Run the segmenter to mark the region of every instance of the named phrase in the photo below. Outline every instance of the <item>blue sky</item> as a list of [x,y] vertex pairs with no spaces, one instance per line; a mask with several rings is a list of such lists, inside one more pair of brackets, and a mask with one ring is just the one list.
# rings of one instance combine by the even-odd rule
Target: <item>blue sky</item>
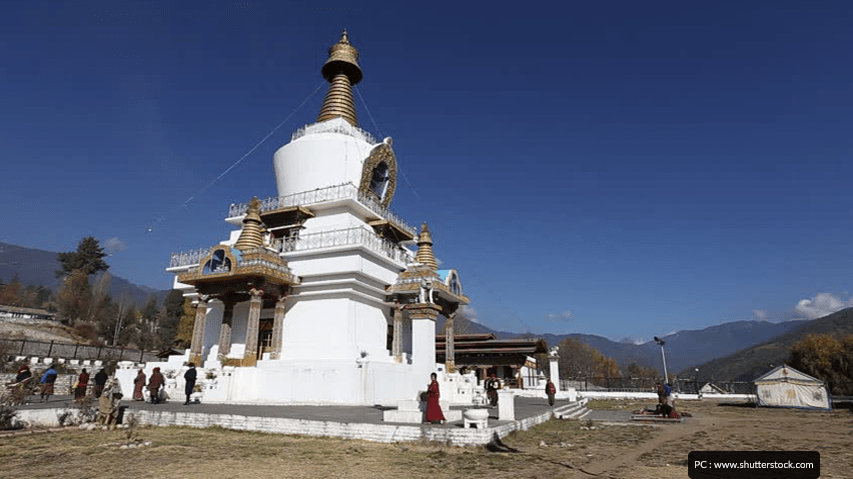
[[[56,251],[73,250],[81,236],[93,235],[112,247],[112,271],[137,283],[165,290],[172,282],[165,270],[171,253],[211,245],[228,236],[227,205],[276,194],[271,157],[295,129],[315,120],[326,86],[297,109],[323,82],[319,69],[344,27],[360,52],[364,78],[357,95],[360,125],[377,136],[392,136],[403,175],[391,208],[414,224],[428,220],[443,267],[457,268],[479,322],[500,330],[588,334],[637,339],[743,319],[809,317],[850,305],[853,153],[853,9],[848,2],[629,2],[489,3],[487,7],[456,4],[235,2],[27,2],[5,2],[0,24],[0,241]],[[291,114],[271,138],[210,186],[213,181]]]

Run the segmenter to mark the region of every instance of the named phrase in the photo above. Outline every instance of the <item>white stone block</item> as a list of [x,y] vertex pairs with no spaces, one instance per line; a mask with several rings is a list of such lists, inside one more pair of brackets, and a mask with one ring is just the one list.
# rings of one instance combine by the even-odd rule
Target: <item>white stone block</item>
[[515,421],[514,406],[514,395],[511,391],[503,390],[498,390],[498,412],[499,420],[504,421]]

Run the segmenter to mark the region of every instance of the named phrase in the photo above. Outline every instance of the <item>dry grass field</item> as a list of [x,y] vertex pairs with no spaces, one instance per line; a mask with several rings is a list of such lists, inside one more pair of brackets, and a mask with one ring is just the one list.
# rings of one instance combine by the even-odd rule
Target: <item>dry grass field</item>
[[[681,424],[651,426],[594,424],[593,430],[587,422],[554,420],[527,431],[514,433],[495,446],[463,448],[421,443],[385,444],[326,438],[313,438],[211,429],[173,428],[138,428],[138,440],[153,442],[151,446],[128,449],[103,444],[127,442],[127,431],[71,431],[0,438],[0,469],[5,479],[120,477],[182,478],[363,478],[367,479],[409,477],[454,478],[551,478],[576,477],[647,478],[687,477],[687,453],[692,450],[818,450],[821,454],[821,478],[849,477],[853,458],[853,416],[846,410],[828,413],[770,409],[759,409],[703,403],[683,403],[681,408],[694,416]],[[607,401],[592,404],[597,409],[638,409],[646,403]]]

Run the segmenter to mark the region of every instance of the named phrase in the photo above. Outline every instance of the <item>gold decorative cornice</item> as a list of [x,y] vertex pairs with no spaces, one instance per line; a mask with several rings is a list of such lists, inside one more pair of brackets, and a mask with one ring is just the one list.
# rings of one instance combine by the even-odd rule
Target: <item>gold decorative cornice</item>
[[347,122],[354,126],[358,126],[357,115],[352,90],[352,86],[360,82],[363,74],[358,63],[359,52],[349,42],[347,33],[345,29],[340,40],[329,49],[329,58],[323,66],[321,72],[324,78],[331,84],[323,103],[317,121],[319,122],[339,117],[343,117]]
[[433,243],[427,223],[425,222],[421,225],[421,230],[418,239],[418,250],[416,256],[416,261],[428,266],[434,271],[438,271],[438,264],[435,258],[432,248]]
[[[238,258],[229,246],[219,245],[212,248],[209,254],[201,260],[198,267],[179,274],[177,278],[179,282],[195,286],[212,285],[227,285],[234,289],[244,289],[248,290],[261,278],[264,282],[282,286],[299,284],[299,279],[293,275],[286,262],[279,256],[262,247],[242,251]],[[217,270],[205,270],[218,250],[223,252],[223,267]]]
[[233,247],[241,251],[247,251],[250,249],[261,247],[264,243],[263,236],[265,232],[265,228],[261,220],[260,215],[261,203],[258,197],[253,197],[249,204],[248,210],[244,219],[241,234]]

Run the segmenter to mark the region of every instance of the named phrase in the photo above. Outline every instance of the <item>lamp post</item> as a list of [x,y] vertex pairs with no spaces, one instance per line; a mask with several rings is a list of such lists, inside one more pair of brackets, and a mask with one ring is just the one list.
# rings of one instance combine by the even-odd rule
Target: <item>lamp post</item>
[[656,343],[660,346],[661,350],[662,357],[665,376],[665,383],[668,383],[668,374],[666,365],[665,354],[664,349],[665,341],[664,341],[656,336],[655,335],[654,339]]
[[695,378],[694,380],[696,391],[697,396],[699,393],[698,380],[699,368],[695,368]]

